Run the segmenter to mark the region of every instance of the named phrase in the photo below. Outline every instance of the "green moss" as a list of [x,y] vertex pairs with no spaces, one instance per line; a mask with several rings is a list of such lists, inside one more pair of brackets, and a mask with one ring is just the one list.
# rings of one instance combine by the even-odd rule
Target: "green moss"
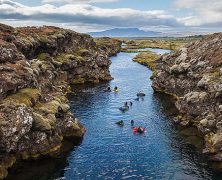
[[38,55],[38,59],[42,61],[45,61],[47,56],[47,53],[42,53]]
[[65,112],[66,112],[70,109],[69,105],[64,102],[65,101],[64,98],[58,96],[54,98],[55,99],[51,101],[46,103],[40,103],[36,104],[34,108],[36,112],[44,113],[49,114],[56,114],[58,110],[59,105],[63,110]]
[[81,49],[77,50],[75,54],[78,56],[82,56],[81,57],[86,55],[89,54],[89,50],[85,49]]
[[85,79],[80,77],[78,77],[74,79],[71,84],[75,85],[76,84],[84,84],[85,83]]
[[179,39],[181,38],[175,39],[153,39],[149,38],[151,39],[144,39],[134,40],[126,41],[126,47],[125,47],[121,50],[124,52],[133,52],[134,49],[136,52],[136,49],[151,48],[156,48],[165,49],[174,50],[178,49],[185,44],[193,40],[194,39]]
[[41,42],[46,44],[50,42],[50,41],[47,36],[42,35],[41,37],[40,35],[40,40]]
[[80,56],[77,56],[75,57],[78,64],[82,64],[80,63],[84,61],[84,58]]
[[70,59],[74,59],[76,57],[72,54],[68,54],[64,53],[62,54],[61,54],[56,57],[55,56],[55,60],[61,63],[66,63],[70,62]]
[[81,35],[86,38],[93,38],[88,34],[82,33]]
[[157,75],[157,71],[155,70],[153,70],[152,76],[150,78],[152,81]]
[[68,63],[72,60],[76,60],[78,64],[79,64],[85,60],[84,57],[80,56],[83,54],[88,52],[88,50],[84,50],[80,51],[80,50],[78,51],[74,54],[68,54],[64,53],[57,56],[55,58],[56,61],[62,63]]
[[213,77],[220,77],[220,70],[216,69],[215,70],[209,73],[209,75],[211,75]]
[[160,55],[157,54],[152,52],[147,52],[145,53],[141,53],[134,58],[133,61],[134,61],[146,66],[152,70],[155,70],[156,66],[156,61],[159,57],[160,59]]
[[21,90],[20,90],[15,94],[11,95],[7,97],[3,100],[3,103],[24,104],[29,107],[33,106],[39,99],[41,96],[41,91],[40,93],[39,89],[26,88]]
[[21,37],[20,39],[25,45],[30,46],[32,45],[32,40],[29,39],[29,37]]
[[[23,160],[32,159],[36,159],[43,155],[44,157],[44,155],[48,155],[59,150],[60,149],[62,144],[59,144],[59,145],[52,147],[47,151],[36,153],[35,154],[30,152],[25,151],[20,153],[20,155]],[[59,138],[61,139],[62,142],[63,137]]]
[[114,38],[102,37],[104,38],[94,38],[94,40],[96,44],[96,48],[99,49],[104,49],[102,50],[108,49],[112,47],[119,47],[120,43],[121,45],[121,40]]
[[33,117],[34,121],[33,128],[36,130],[45,132],[50,131],[55,123],[56,122],[54,122],[51,120],[45,118],[41,115],[37,113],[33,113]]
[[7,169],[13,166],[13,165],[16,161],[16,157],[13,155],[8,155],[10,156],[3,157],[1,161],[0,168],[0,179],[4,179],[8,174]]
[[43,113],[48,113],[53,114],[57,113],[58,107],[61,105],[58,101],[54,100],[52,101],[51,101],[47,103],[41,103],[35,104],[37,105],[33,108],[37,111],[39,111]]
[[65,38],[65,31],[61,30],[62,31],[58,31],[52,36],[55,36],[57,38]]
[[[59,96],[54,97],[54,100],[56,100],[61,103],[65,103],[64,104],[68,103],[68,99],[64,96],[61,95]],[[68,87],[68,91],[71,91],[71,87]]]

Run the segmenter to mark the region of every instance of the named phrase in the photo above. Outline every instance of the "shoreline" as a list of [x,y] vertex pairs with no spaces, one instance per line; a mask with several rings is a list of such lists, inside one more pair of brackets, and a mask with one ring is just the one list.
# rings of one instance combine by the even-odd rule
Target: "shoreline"
[[[221,132],[220,119],[221,115],[219,98],[220,96],[220,77],[221,74],[218,66],[220,66],[220,61],[217,61],[217,56],[215,56],[215,52],[218,46],[221,36],[221,32],[190,43],[168,55],[163,55],[162,57],[151,62],[155,64],[152,67],[153,74],[151,78],[153,83],[152,84],[154,91],[170,95],[176,100],[175,105],[179,112],[180,112],[178,116],[174,118],[174,123],[186,129],[188,129],[193,127],[201,134],[204,146],[203,145],[202,153],[206,155],[212,163],[212,167],[217,171],[222,172],[221,143]],[[211,49],[210,53],[207,52]],[[207,60],[211,59],[211,61]]]
[[98,83],[104,81],[108,81],[112,79],[109,70],[110,62],[109,57],[117,54],[120,50],[121,42],[108,38],[105,39],[106,44],[103,44],[104,39],[100,39],[102,48],[89,35],[77,33],[73,31],[50,26],[38,27],[14,28],[1,24],[0,25],[1,34],[0,35],[0,50],[4,52],[0,60],[1,71],[0,76],[1,81],[0,102],[0,134],[2,135],[0,139],[0,145],[2,152],[0,160],[0,179],[4,179],[8,174],[7,169],[13,166],[17,159],[22,160],[32,159],[35,160],[43,156],[50,156],[59,151],[62,145],[64,139],[75,141],[82,139],[86,129],[80,124],[78,119],[71,112],[67,95],[71,90],[69,85],[75,84],[75,85],[87,83]]

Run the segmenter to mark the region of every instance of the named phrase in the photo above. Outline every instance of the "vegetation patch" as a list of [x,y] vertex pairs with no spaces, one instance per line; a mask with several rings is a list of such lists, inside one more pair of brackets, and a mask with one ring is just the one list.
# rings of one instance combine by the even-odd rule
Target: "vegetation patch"
[[31,107],[38,101],[41,96],[41,93],[39,89],[38,89],[27,88],[23,89],[19,91],[15,94],[9,96],[5,98],[2,102],[3,103],[21,104],[25,104],[26,106]]
[[71,62],[69,61],[73,59],[74,60],[75,59],[75,55],[71,54],[68,54],[64,53],[62,54],[61,54],[55,57],[55,59],[57,62],[64,63],[68,63]]
[[196,40],[201,38],[203,38],[198,36],[196,37],[176,38],[156,38],[142,39],[128,40],[124,40],[125,45],[122,49],[122,52],[133,52],[133,50],[135,50],[134,52],[138,49],[151,48],[155,48],[172,50],[176,50],[183,46],[187,43],[192,42],[190,41]]
[[150,69],[153,70],[155,70],[156,64],[156,60],[160,58],[160,55],[157,54],[150,51],[146,52],[144,52],[137,55],[133,60],[134,61],[146,66]]
[[74,79],[71,84],[75,85],[78,84],[84,84],[85,83],[85,79],[81,77],[78,77]]
[[42,53],[40,54],[39,54],[37,58],[42,61],[45,61],[47,57],[47,53]]
[[79,49],[79,50],[74,53],[76,54],[70,54],[64,53],[57,56],[55,58],[56,61],[61,63],[66,64],[70,63],[70,61],[74,60],[79,64],[85,60],[85,58],[83,58],[91,53],[86,49]]
[[80,49],[78,50],[77,50],[75,54],[78,56],[82,56],[81,57],[85,56],[90,55],[90,54],[89,50],[85,49]]
[[102,38],[94,38],[95,44],[96,42],[96,47],[99,49],[107,50],[106,49],[111,47],[116,46],[118,47],[121,42],[122,41],[116,38],[112,38],[104,37]]

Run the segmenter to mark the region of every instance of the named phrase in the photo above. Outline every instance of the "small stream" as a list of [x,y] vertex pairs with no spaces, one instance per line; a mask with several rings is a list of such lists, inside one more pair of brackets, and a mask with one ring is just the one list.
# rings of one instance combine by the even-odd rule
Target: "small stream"
[[[131,60],[138,54],[136,53],[120,53],[115,57],[111,57],[112,63],[110,70],[114,80],[109,83],[101,84],[95,87],[84,87],[77,89],[74,94],[70,97],[72,111],[81,121],[87,129],[85,136],[81,145],[77,146],[55,159],[45,160],[38,162],[32,162],[31,165],[24,167],[17,171],[17,175],[11,176],[10,179],[30,179],[35,180],[56,179],[75,180],[132,179],[132,180],[139,179],[169,180],[212,179],[222,179],[222,177],[211,169],[206,157],[205,157],[191,145],[187,144],[176,128],[172,123],[171,116],[175,110],[166,96],[155,94],[152,89],[150,77],[152,72],[145,67]],[[146,129],[146,133],[142,135],[134,135],[129,121],[134,120],[136,126],[144,126]],[[124,113],[120,112],[118,108],[122,106],[125,101],[132,101],[133,105],[128,112]],[[118,86],[120,90],[119,93],[108,93],[103,91],[109,86]],[[136,93],[142,90],[145,92],[146,96],[143,100],[135,101]],[[166,50],[152,49],[148,49],[161,54],[170,52]],[[124,120],[125,125],[121,128],[114,123],[120,120]],[[32,171],[32,174],[27,173]]]

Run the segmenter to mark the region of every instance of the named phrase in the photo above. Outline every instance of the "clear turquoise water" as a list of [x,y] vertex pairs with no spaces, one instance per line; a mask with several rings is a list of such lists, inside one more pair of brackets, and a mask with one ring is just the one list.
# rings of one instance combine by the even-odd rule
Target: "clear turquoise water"
[[[185,143],[183,138],[173,124],[169,115],[173,109],[165,96],[154,94],[151,85],[150,77],[152,73],[147,68],[132,61],[136,53],[121,53],[117,56],[112,58],[111,73],[114,78],[110,83],[102,84],[95,87],[84,87],[77,89],[70,98],[72,110],[85,126],[87,130],[84,138],[81,144],[70,150],[68,147],[74,147],[65,143],[66,151],[56,158],[50,158],[26,163],[22,163],[10,173],[8,179],[29,180],[46,180],[50,179],[67,180],[95,180],[128,179],[132,180],[139,179],[168,180],[195,180],[222,179],[222,176],[211,169],[206,157],[205,157],[191,146]],[[146,127],[146,133],[142,135],[134,135],[131,128],[130,121],[134,120],[136,126],[142,126]],[[123,113],[117,109],[122,106],[125,101],[132,101],[133,105],[128,112]],[[119,86],[120,93],[107,93],[103,91],[109,86]],[[143,101],[134,101],[136,95],[141,89],[147,94]],[[119,127],[114,123],[122,119],[126,125]],[[157,53],[164,53],[167,51],[156,49]]]

